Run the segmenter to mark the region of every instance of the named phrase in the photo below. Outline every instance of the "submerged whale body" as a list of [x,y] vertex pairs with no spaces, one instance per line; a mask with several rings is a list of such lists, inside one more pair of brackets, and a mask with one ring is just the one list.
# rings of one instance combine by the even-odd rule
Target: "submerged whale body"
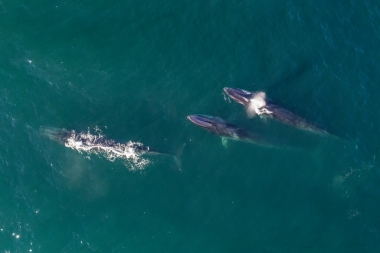
[[196,114],[198,115],[191,115],[187,117],[191,122],[200,127],[212,133],[225,138],[252,143],[257,145],[269,147],[276,147],[279,145],[274,145],[274,143],[270,141],[263,136],[249,132],[241,128],[218,117],[206,115],[202,115]]
[[135,142],[119,143],[100,134],[95,135],[88,132],[76,132],[73,130],[68,131],[64,129],[60,130],[56,129],[49,129],[46,133],[50,138],[68,147],[75,149],[79,151],[91,151],[89,150],[98,151],[105,151],[117,155],[121,155],[132,149],[138,153],[150,152],[149,147],[145,146],[144,147],[141,143]]
[[248,116],[252,117],[257,114],[257,115],[266,117],[274,119],[282,123],[304,130],[308,130],[315,133],[324,134],[328,134],[325,130],[321,129],[314,125],[310,123],[306,120],[286,109],[274,103],[267,98],[265,92],[259,92],[253,93],[242,89],[234,88],[230,88],[226,87],[224,90],[227,95],[237,102],[245,106]]
[[[175,155],[170,153],[160,152],[152,149],[148,146],[143,145],[142,143],[129,141],[125,143],[116,142],[115,140],[109,139],[100,134],[92,134],[89,132],[76,132],[73,130],[69,131],[64,129],[57,129],[52,128],[44,130],[44,134],[46,135],[51,139],[63,144],[67,147],[77,150],[79,152],[84,152],[90,154],[95,154],[103,156],[112,161],[118,158],[128,160],[137,163],[143,163],[142,166],[149,162],[148,160],[142,158],[141,155],[148,154],[165,155],[173,157],[177,165],[180,167],[179,153]],[[182,153],[183,146],[180,151]]]

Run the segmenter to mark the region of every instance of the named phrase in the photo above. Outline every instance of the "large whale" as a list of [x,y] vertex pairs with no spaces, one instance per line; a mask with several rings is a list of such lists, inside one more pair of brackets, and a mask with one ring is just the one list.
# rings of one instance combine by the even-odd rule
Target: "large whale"
[[43,133],[51,139],[80,152],[91,153],[103,156],[110,160],[115,160],[116,158],[138,160],[140,156],[145,154],[158,155],[164,155],[172,157],[178,166],[181,167],[180,156],[185,145],[180,148],[176,154],[158,151],[142,144],[143,143],[128,141],[130,142],[123,143],[110,139],[99,133],[97,134],[92,134],[89,132],[76,132],[73,130],[59,129],[53,128],[44,129]]
[[304,130],[308,130],[315,133],[324,134],[328,134],[326,131],[310,123],[306,120],[286,109],[272,102],[271,100],[267,99],[265,92],[250,92],[242,89],[225,87],[224,92],[230,97],[237,102],[243,105],[246,109],[248,116],[252,117],[257,114],[257,115],[266,117],[271,118],[288,125]]
[[257,145],[269,147],[279,147],[274,142],[269,140],[261,135],[252,133],[240,128],[235,125],[224,120],[218,117],[206,115],[202,115],[196,114],[198,115],[191,115],[187,117],[191,122],[200,127],[212,133],[225,138],[252,143]]

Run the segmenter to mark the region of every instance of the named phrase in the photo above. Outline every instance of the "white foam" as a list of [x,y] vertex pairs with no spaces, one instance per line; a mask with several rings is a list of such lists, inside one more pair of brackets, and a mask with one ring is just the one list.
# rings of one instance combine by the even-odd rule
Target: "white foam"
[[264,113],[271,113],[270,111],[262,107],[265,107],[267,103],[266,102],[266,94],[263,92],[256,92],[258,93],[253,93],[249,103],[246,108],[247,113],[250,118],[255,116],[256,114],[259,115],[263,114]]
[[106,139],[105,136],[101,135],[100,130],[96,135],[89,133],[91,132],[83,133],[84,132],[77,133],[74,131],[70,131],[68,136],[64,144],[65,146],[76,150],[81,153],[92,154],[100,155],[113,162],[117,159],[120,159],[129,164],[132,170],[143,169],[151,162],[147,159],[142,157],[145,152],[138,148],[144,145],[141,143],[135,142],[119,143],[112,140]]

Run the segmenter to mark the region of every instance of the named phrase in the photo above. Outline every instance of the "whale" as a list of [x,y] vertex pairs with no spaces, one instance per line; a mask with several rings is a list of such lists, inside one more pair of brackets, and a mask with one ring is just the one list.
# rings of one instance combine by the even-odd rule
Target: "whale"
[[92,134],[89,132],[78,132],[71,130],[52,128],[44,129],[43,134],[47,136],[51,139],[72,149],[76,150],[81,153],[84,152],[90,154],[92,153],[103,156],[112,161],[117,158],[126,159],[134,159],[138,158],[142,155],[148,154],[149,155],[163,155],[172,157],[179,168],[181,168],[181,162],[180,157],[185,146],[185,143],[175,154],[159,151],[154,149],[141,143],[129,141],[124,143],[110,139],[100,133],[96,134]]
[[219,117],[207,115],[196,114],[187,116],[187,119],[197,126],[214,134],[224,138],[250,143],[261,146],[268,147],[277,147],[280,145],[277,143],[275,143],[268,138],[260,134],[255,133],[247,131],[231,123],[226,121]]
[[243,105],[246,109],[247,114],[250,118],[256,115],[263,117],[270,118],[282,123],[299,129],[308,131],[319,134],[330,134],[326,131],[318,127],[292,112],[278,105],[269,99],[264,92],[250,92],[242,89],[236,88],[225,87],[223,90],[228,96],[238,103]]

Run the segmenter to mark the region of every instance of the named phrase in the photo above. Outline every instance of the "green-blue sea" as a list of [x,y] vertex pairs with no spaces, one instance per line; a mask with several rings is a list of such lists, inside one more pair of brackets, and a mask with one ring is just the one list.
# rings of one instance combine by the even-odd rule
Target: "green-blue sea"
[[[380,252],[380,0],[339,0],[181,0],[108,0],[56,1],[0,0],[0,253],[29,252],[173,252],[215,253],[250,252],[276,253],[323,252]],[[138,142],[160,152],[180,155],[181,166],[171,156],[143,154],[144,164],[129,158],[108,159],[101,155],[79,152],[49,138],[43,129],[63,129],[101,134],[119,143]],[[248,117],[243,107],[224,94],[224,86],[264,92],[272,101],[328,131],[330,135],[317,134],[295,128],[268,118]],[[186,118],[192,114],[203,114],[219,117],[252,133],[266,135],[277,141],[287,141],[287,146],[274,148],[231,140],[222,142],[222,138],[195,125]]]

